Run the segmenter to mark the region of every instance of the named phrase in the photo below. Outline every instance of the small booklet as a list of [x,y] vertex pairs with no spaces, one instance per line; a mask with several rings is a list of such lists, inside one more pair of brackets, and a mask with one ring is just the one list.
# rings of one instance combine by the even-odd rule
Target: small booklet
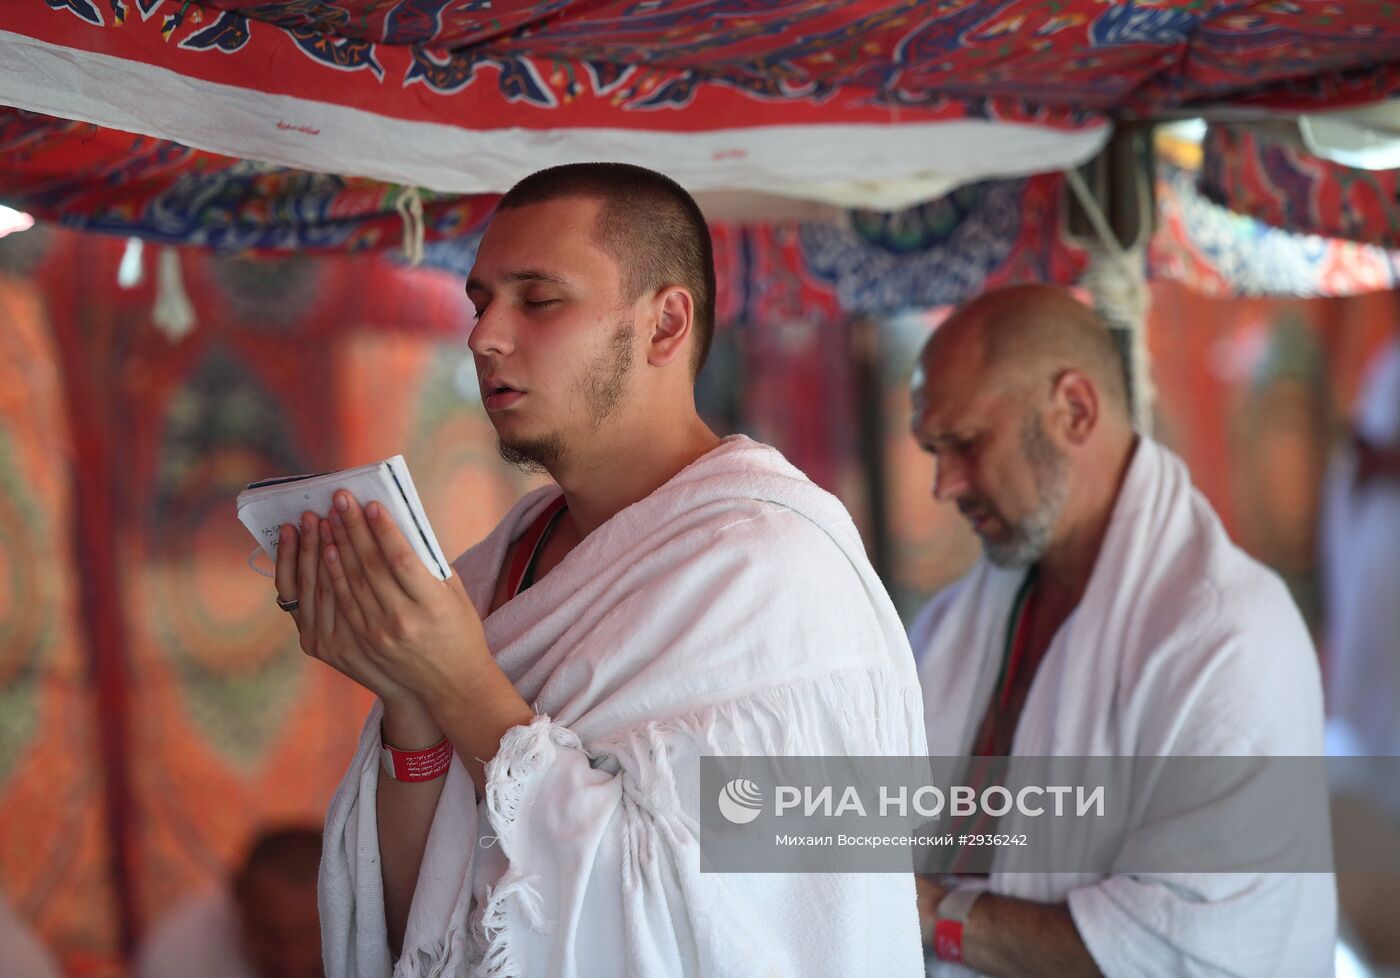
[[280,528],[287,522],[299,527],[302,512],[311,511],[325,517],[333,507],[333,493],[341,489],[349,491],[362,507],[377,501],[393,518],[426,567],[441,580],[450,579],[452,572],[425,514],[403,457],[396,455],[388,459],[359,467],[328,473],[290,476],[253,483],[237,495],[237,516],[275,565]]

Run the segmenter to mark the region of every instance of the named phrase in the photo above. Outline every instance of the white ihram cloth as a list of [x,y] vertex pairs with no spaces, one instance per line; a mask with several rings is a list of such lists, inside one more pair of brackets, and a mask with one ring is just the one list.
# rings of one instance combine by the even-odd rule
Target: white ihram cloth
[[[1153,441],[1140,437],[1084,596],[1052,640],[1029,691],[1015,734],[1013,756],[1112,756],[1321,755],[1322,701],[1316,656],[1304,624],[1281,580],[1232,544],[1206,500],[1192,486],[1184,463]],[[993,873],[989,886],[994,893],[1043,902],[1067,901],[1074,923],[1099,967],[1109,978],[1124,976],[1316,976],[1331,975],[1336,913],[1334,880],[1330,874],[1145,874]],[[929,745],[935,756],[968,753],[997,679],[1011,607],[1025,570],[1000,570],[984,561],[922,611],[910,632],[924,691]],[[1153,825],[1136,827],[1127,840],[1138,852],[1154,846]],[[949,976],[973,974],[959,965],[935,965],[930,973]],[[1064,839],[1062,852],[1092,849],[1086,839]],[[1178,838],[1190,819],[1178,819],[1160,838]],[[1094,827],[1083,819],[1067,822],[1082,834]],[[1193,813],[1209,826],[1211,811]]]
[[[1400,483],[1382,477],[1362,486],[1356,485],[1354,452],[1343,450],[1329,470],[1325,493],[1322,535],[1327,622],[1327,697],[1337,754],[1400,755],[1400,582]],[[1357,433],[1370,442],[1392,449],[1400,448],[1400,343],[1397,339],[1381,351],[1369,367],[1353,421]],[[1400,786],[1391,779],[1371,778],[1356,787],[1391,811],[1400,814]]]
[[[922,966],[912,874],[700,874],[698,839],[700,755],[922,755],[925,750],[920,692],[907,639],[845,509],[771,449],[736,435],[586,537],[549,574],[485,619],[485,635],[497,661],[539,716],[507,732],[486,771],[485,799],[478,812],[466,770],[454,760],[432,827],[395,976],[481,975],[576,976],[717,976],[916,975]],[[328,978],[389,975],[375,813],[380,707],[369,715],[356,757],[330,808],[320,885]],[[479,610],[487,610],[509,544],[559,492],[548,486],[526,496],[488,537],[453,564]]]

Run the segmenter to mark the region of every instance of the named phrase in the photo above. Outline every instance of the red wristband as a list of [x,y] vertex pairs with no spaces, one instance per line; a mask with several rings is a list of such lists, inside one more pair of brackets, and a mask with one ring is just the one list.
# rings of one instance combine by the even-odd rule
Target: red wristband
[[446,774],[450,766],[454,750],[445,736],[442,741],[430,748],[414,751],[400,750],[381,742],[381,763],[385,771],[392,779],[405,782],[420,782],[433,780]]
[[944,962],[963,963],[963,942],[964,922],[955,920],[940,919],[935,922],[933,938],[933,948],[936,956]]

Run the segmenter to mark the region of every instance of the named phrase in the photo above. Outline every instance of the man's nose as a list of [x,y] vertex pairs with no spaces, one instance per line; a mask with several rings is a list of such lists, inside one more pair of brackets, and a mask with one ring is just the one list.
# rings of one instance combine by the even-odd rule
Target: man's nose
[[935,475],[933,487],[933,497],[940,502],[947,502],[955,500],[966,493],[968,486],[965,470],[961,463],[951,458],[939,457],[935,463]]
[[505,355],[513,350],[513,338],[509,325],[507,316],[488,306],[487,310],[479,315],[468,336],[467,345],[472,352],[478,355]]

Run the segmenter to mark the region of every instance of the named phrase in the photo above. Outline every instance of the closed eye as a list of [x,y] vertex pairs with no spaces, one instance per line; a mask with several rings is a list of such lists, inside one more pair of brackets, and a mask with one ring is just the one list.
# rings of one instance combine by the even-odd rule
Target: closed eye
[[948,454],[956,456],[967,456],[977,448],[979,441],[979,436],[972,436],[968,437],[943,437],[934,442],[920,443],[921,450],[936,458],[943,454]]
[[547,308],[562,301],[558,299],[547,299],[545,300],[527,300],[523,303],[527,308],[538,309]]

